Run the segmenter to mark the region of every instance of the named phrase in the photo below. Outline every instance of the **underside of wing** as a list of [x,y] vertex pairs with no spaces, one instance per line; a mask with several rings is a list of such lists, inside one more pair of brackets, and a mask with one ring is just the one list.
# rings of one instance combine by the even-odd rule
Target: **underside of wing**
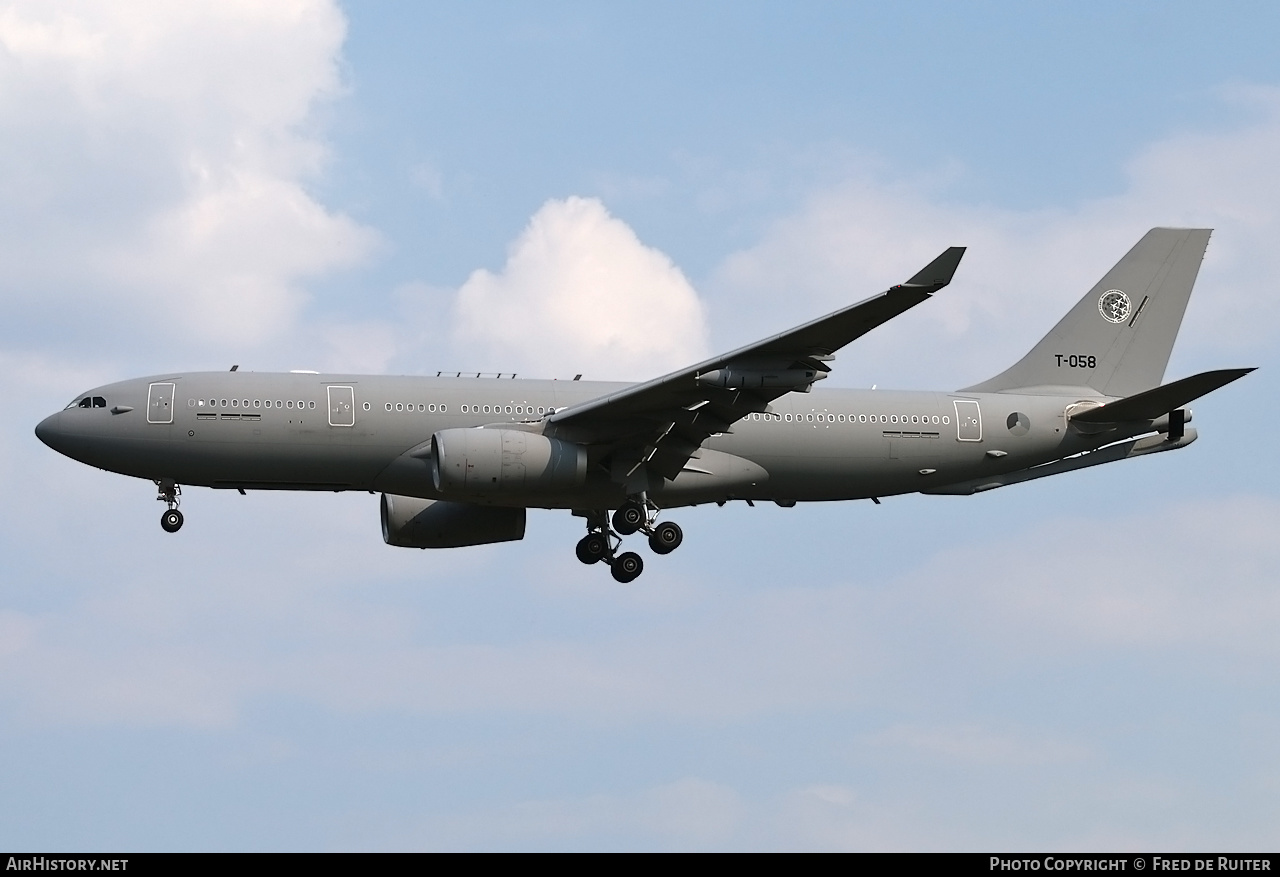
[[925,300],[950,283],[965,248],[952,246],[902,285],[793,329],[667,375],[558,412],[549,419],[546,434],[594,447],[593,457],[608,468],[618,483],[643,482],[646,472],[673,479],[708,437],[728,431],[733,423],[751,413],[767,411],[771,401],[789,392],[808,392],[815,382],[826,377],[836,350]]

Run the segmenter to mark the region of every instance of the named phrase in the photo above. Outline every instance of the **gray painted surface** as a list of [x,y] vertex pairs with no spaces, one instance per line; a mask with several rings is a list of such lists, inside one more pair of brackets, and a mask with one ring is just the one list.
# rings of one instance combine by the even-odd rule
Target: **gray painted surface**
[[1086,386],[1101,394],[1117,397],[1129,396],[1160,384],[1209,240],[1211,230],[1158,228],[1150,230],[1024,358],[1000,375],[967,389],[976,392],[993,392],[1045,386]]

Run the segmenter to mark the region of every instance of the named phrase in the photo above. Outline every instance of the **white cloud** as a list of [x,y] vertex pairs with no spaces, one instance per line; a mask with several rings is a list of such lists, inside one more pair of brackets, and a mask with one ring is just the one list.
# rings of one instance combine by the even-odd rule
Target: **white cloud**
[[510,247],[506,264],[499,274],[477,269],[457,292],[457,345],[482,361],[482,370],[518,372],[540,377],[564,377],[583,372],[589,379],[646,379],[699,360],[707,350],[703,308],[694,289],[667,256],[644,245],[624,222],[610,215],[598,199],[574,197],[546,202]]
[[411,183],[426,194],[430,200],[442,204],[446,202],[444,174],[435,163],[428,161],[423,161],[416,164],[410,169],[409,178]]
[[0,148],[0,183],[8,194],[0,210],[0,280],[10,303],[36,309],[75,307],[83,322],[116,327],[121,312],[161,345],[172,331],[186,338],[242,347],[289,330],[305,298],[300,281],[356,263],[374,246],[375,234],[315,201],[305,183],[324,167],[325,146],[309,126],[317,104],[341,94],[337,57],[346,31],[343,16],[328,0],[294,0],[280,3],[216,2],[165,4],[112,1],[61,5],[20,1],[0,11],[0,122],[8,132]]
[[748,336],[765,334],[880,291],[903,280],[949,244],[970,247],[953,285],[929,302],[845,349],[833,379],[855,385],[958,387],[990,376],[1020,357],[1150,226],[1214,227],[1215,232],[1183,332],[1183,345],[1221,357],[1224,351],[1261,352],[1280,326],[1280,303],[1261,279],[1280,274],[1280,208],[1280,176],[1274,173],[1274,156],[1280,152],[1280,89],[1242,88],[1224,93],[1224,99],[1248,105],[1252,121],[1229,130],[1173,136],[1156,142],[1128,162],[1128,187],[1114,195],[1052,210],[1017,210],[952,201],[946,194],[945,179],[894,181],[880,166],[851,174],[844,183],[813,193],[799,210],[778,220],[755,244],[725,258],[708,287],[716,319],[749,321]]

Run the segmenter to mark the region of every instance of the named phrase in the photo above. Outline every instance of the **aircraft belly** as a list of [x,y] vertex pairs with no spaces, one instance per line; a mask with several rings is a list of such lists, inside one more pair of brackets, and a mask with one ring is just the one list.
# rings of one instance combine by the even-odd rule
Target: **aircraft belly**
[[254,441],[202,441],[183,433],[175,438],[118,439],[109,443],[100,442],[93,463],[105,469],[152,480],[171,479],[183,484],[203,486],[322,487],[329,489],[368,487],[379,470],[385,466],[387,455],[375,447],[354,448],[347,446],[319,443]]

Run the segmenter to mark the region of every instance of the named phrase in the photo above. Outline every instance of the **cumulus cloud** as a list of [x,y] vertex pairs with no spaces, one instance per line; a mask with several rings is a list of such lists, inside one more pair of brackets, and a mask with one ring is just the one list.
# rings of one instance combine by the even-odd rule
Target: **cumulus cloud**
[[374,233],[317,202],[305,184],[324,167],[325,149],[311,122],[316,106],[341,94],[337,56],[345,33],[345,19],[329,0],[293,0],[281,3],[205,2],[201,3],[89,2],[72,6],[18,1],[0,11],[0,122],[8,132],[0,146],[0,183],[8,194],[0,210],[0,276],[11,311],[75,308],[81,323],[128,331],[111,317],[123,312],[158,344],[175,329],[188,341],[211,338],[228,345],[251,344],[288,330],[305,298],[301,281],[358,262],[376,242]]
[[703,305],[682,272],[663,253],[644,245],[624,222],[610,215],[601,202],[591,197],[547,201],[509,248],[506,264],[498,274],[482,269],[473,273],[458,291],[456,340],[495,371],[525,372],[535,376],[558,377],[584,372],[589,378],[645,379],[699,360],[707,351]]

